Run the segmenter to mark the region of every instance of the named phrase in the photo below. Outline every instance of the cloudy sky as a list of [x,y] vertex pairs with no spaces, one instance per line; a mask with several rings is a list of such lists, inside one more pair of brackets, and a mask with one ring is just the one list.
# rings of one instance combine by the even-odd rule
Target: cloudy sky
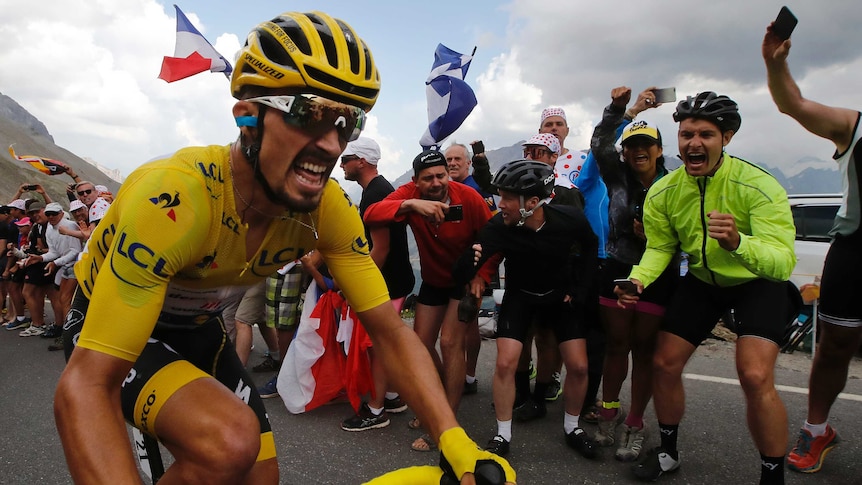
[[[806,165],[798,161],[809,156],[829,161],[834,146],[809,134],[775,108],[767,92],[760,45],[765,28],[786,0],[743,1],[665,0],[650,2],[571,0],[451,1],[263,1],[181,0],[180,7],[225,57],[232,60],[251,27],[286,10],[321,10],[347,21],[369,44],[382,75],[383,87],[366,132],[383,146],[382,173],[392,179],[408,170],[427,122],[424,86],[438,42],[465,53],[478,47],[467,81],[475,90],[480,105],[448,142],[482,139],[490,150],[528,138],[538,127],[540,110],[552,104],[565,107],[572,131],[565,145],[574,149],[588,148],[589,138],[613,87],[626,84],[638,92],[649,86],[675,86],[680,97],[709,89],[728,95],[739,103],[744,124],[727,151],[792,175]],[[171,2],[151,0],[42,0],[35,2],[0,0],[3,21],[0,27],[0,89],[45,123],[58,145],[127,174],[141,163],[188,145],[231,143],[238,133],[230,114],[229,84],[223,75],[206,73],[170,84],[157,78],[163,55],[174,55],[175,15]],[[859,48],[862,7],[850,0],[804,1],[788,4],[799,19],[789,62],[805,96],[830,105],[861,108],[862,53]],[[666,153],[677,154],[670,104],[641,115],[665,131]]]

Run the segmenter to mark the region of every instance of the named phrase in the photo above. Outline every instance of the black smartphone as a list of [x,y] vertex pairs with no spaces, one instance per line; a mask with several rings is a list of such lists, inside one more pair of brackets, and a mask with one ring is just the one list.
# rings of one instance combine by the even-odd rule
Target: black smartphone
[[463,205],[450,205],[444,217],[444,221],[461,221],[463,218]]
[[626,294],[634,295],[638,293],[636,284],[630,280],[625,278],[615,279],[614,282],[615,285],[620,287]]
[[485,148],[483,143],[481,140],[473,143],[471,145],[472,150],[474,155],[483,153],[485,152]]
[[654,89],[653,92],[655,96],[655,103],[667,103],[676,101],[676,87],[667,87],[669,88]]
[[28,185],[23,188],[27,191],[33,191],[37,189],[37,186],[35,185]]
[[781,40],[786,40],[790,37],[798,22],[798,20],[795,15],[791,12],[787,6],[783,6],[781,9],[772,26],[772,30]]

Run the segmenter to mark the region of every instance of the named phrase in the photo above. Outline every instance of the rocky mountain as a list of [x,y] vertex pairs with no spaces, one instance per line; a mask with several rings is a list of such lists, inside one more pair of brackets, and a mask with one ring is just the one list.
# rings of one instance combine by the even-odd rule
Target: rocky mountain
[[66,195],[66,185],[73,181],[66,175],[48,176],[36,170],[29,164],[13,159],[8,152],[8,147],[13,144],[17,155],[34,155],[59,160],[73,168],[82,179],[107,186],[112,192],[116,193],[120,184],[109,177],[91,164],[65,149],[56,145],[46,126],[16,102],[7,96],[0,94],[0,201],[5,202],[10,201],[23,183],[40,184],[54,201],[62,201],[64,206],[68,206],[68,199]]

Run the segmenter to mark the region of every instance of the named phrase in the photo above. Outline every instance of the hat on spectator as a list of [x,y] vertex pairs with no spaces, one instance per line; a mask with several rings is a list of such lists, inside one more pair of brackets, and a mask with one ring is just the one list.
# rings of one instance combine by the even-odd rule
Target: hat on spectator
[[657,128],[651,125],[647,122],[643,120],[631,122],[624,130],[621,137],[621,144],[625,144],[626,142],[634,137],[643,137],[648,139],[652,142],[661,145],[661,136]]
[[544,120],[552,116],[559,116],[565,120],[566,120],[566,116],[565,112],[562,108],[558,107],[549,107],[542,110],[540,124],[544,122]]
[[559,154],[561,150],[560,143],[556,136],[548,133],[540,133],[532,136],[529,140],[522,144],[522,146],[535,145],[544,146],[550,150],[553,154]]
[[372,139],[367,137],[361,137],[348,143],[346,148],[342,155],[343,156],[356,156],[365,159],[370,165],[377,165],[381,156],[379,144]]
[[12,207],[7,205],[4,205],[0,206],[0,214],[6,215],[10,214],[11,209]]
[[70,202],[69,211],[72,212],[79,209],[86,209],[86,205],[84,203],[77,199],[74,200]]
[[425,150],[415,157],[412,163],[415,177],[421,170],[436,166],[448,166],[444,155],[440,152],[436,150]]
[[34,201],[30,203],[27,207],[26,211],[29,213],[29,212],[36,211],[40,209],[44,209],[46,207],[44,203],[38,200],[34,200]]
[[16,199],[14,200],[8,204],[8,206],[16,208],[23,211],[26,207],[25,202],[23,199]]
[[59,213],[63,212],[63,208],[62,207],[59,203],[53,202],[48,204],[45,207],[45,212],[52,212]]
[[108,188],[106,186],[102,185],[94,185],[94,188],[97,192],[101,193],[105,192],[109,192]]
[[29,217],[25,217],[16,221],[15,224],[20,227],[20,226],[24,226],[31,225],[31,221],[30,221]]

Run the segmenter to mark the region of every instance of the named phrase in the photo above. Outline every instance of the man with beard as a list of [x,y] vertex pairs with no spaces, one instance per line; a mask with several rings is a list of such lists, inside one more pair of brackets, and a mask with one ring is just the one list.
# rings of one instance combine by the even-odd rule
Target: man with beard
[[[737,323],[736,360],[739,380],[745,396],[748,428],[761,457],[761,484],[784,484],[783,464],[787,438],[787,414],[774,385],[774,367],[786,324],[795,316],[786,282],[796,262],[794,251],[795,227],[785,191],[773,176],[756,165],[726,153],[724,149],[742,124],[736,103],[728,97],[707,91],[679,102],[673,117],[679,124],[678,135],[679,153],[685,166],[664,176],[649,187],[643,209],[643,223],[647,248],[628,276],[637,288],[626,290],[616,285],[619,306],[635,306],[643,289],[657,282],[679,249],[689,254],[689,270],[670,300],[659,332],[653,360],[653,396],[661,441],[633,470],[637,478],[649,482],[680,467],[677,439],[685,405],[682,377],[684,366],[724,313],[733,308]],[[648,97],[647,104],[656,102]]]
[[[231,93],[237,100],[232,109],[240,133],[236,142],[225,146],[192,147],[139,167],[124,183],[123,188],[95,230],[75,271],[80,285],[66,324],[67,345],[77,344],[58,383],[54,403],[55,417],[73,481],[80,483],[130,483],[140,481],[123,418],[161,442],[176,459],[162,478],[167,483],[279,483],[275,444],[263,404],[223,328],[221,310],[243,295],[245,289],[313,249],[320,253],[373,339],[389,376],[438,441],[454,480],[471,480],[478,461],[496,458],[490,453],[480,452],[456,421],[427,353],[414,351],[422,344],[393,310],[383,278],[368,254],[361,218],[330,174],[347,142],[357,138],[379,94],[380,77],[368,47],[347,23],[320,12],[286,12],[254,28],[239,53],[231,80]],[[514,482],[514,473],[504,460],[495,460],[508,482]]]
[[[447,398],[452,410],[457,410],[463,391],[466,372],[465,347],[466,323],[459,321],[457,310],[459,300],[465,295],[465,286],[454,284],[452,277],[453,264],[462,252],[472,244],[478,231],[487,223],[491,215],[486,203],[474,189],[450,180],[445,157],[437,150],[425,150],[413,159],[414,180],[400,187],[382,201],[372,205],[365,212],[364,221],[371,226],[406,221],[411,228],[417,243],[421,268],[422,285],[418,294],[415,314],[414,329],[430,354],[443,378]],[[432,451],[436,446],[431,437],[427,435],[416,440],[411,447],[417,451]],[[438,333],[440,337],[441,356],[437,354],[436,345]],[[490,272],[482,273],[485,281],[490,281]],[[420,422],[413,420],[411,427],[418,427]],[[413,401],[408,398],[407,402],[413,407]]]

